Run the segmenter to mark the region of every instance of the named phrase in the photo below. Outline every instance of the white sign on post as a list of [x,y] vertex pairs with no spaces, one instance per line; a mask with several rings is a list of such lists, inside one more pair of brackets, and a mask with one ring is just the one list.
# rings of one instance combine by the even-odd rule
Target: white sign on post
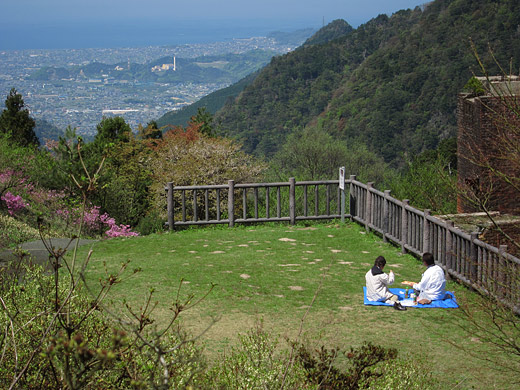
[[346,189],[345,188],[345,167],[340,167],[339,170],[339,188],[342,190]]

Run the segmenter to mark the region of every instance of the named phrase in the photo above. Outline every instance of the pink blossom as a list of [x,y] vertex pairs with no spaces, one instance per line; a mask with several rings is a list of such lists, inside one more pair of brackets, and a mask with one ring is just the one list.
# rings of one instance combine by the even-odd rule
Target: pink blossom
[[114,218],[110,217],[107,213],[100,214],[100,206],[93,206],[85,212],[83,218],[83,222],[88,229],[95,230],[101,229],[104,226],[109,228],[105,233],[108,237],[121,237],[138,236],[138,232],[132,232],[129,225],[117,225]]
[[5,184],[9,184],[12,186],[18,184],[22,184],[26,179],[21,171],[16,171],[12,169],[7,169],[5,170],[0,172],[0,183]]
[[24,202],[22,197],[19,195],[14,195],[10,192],[6,192],[0,199],[4,201],[6,204],[10,215],[13,215],[20,210],[25,208],[29,206],[29,204]]
[[68,217],[70,215],[70,211],[66,209],[58,209],[57,211],[56,209],[56,214],[60,216]]
[[115,224],[111,225],[109,230],[104,233],[109,237],[122,237],[137,236],[140,234],[136,232],[132,232],[129,225],[122,225],[124,224],[118,225]]

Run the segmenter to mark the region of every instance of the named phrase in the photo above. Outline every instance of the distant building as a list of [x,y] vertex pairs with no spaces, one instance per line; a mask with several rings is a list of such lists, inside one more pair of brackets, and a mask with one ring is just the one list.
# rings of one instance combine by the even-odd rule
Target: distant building
[[[520,81],[520,76],[507,77],[477,78],[476,88],[473,93],[459,93],[457,108],[458,136],[458,179],[459,187],[470,192],[480,199],[485,200],[487,209],[511,214],[520,215],[520,199],[518,191],[503,177],[512,177],[520,179],[520,161],[518,161],[520,142]],[[459,213],[470,213],[480,211],[478,205],[468,201],[465,196],[459,195],[457,207]]]
[[102,115],[104,116],[108,114],[115,115],[121,115],[134,112],[139,112],[139,110],[135,109],[103,109],[102,111]]
[[174,55],[173,59],[173,63],[167,64],[157,65],[151,68],[151,71],[154,72],[159,72],[171,70],[176,71],[176,58]]

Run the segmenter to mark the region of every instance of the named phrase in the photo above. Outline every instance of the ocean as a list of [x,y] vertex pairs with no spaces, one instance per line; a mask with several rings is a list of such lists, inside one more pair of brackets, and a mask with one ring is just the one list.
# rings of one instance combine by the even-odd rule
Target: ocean
[[288,22],[271,20],[264,21],[260,20],[249,21],[243,20],[181,21],[165,20],[163,21],[134,22],[126,21],[121,22],[89,23],[72,23],[66,21],[52,24],[43,22],[22,25],[14,24],[0,24],[0,50],[50,49],[110,48],[175,45],[197,43],[223,42],[236,38],[246,38],[256,36],[264,36],[274,31],[281,31],[290,32],[301,28],[316,27],[307,22]]

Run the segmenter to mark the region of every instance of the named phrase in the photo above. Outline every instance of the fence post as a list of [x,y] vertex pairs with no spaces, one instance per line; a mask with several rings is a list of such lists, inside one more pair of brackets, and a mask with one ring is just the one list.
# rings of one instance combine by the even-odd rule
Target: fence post
[[234,180],[229,180],[228,183],[228,214],[229,224],[228,222],[229,227],[234,227]]
[[366,208],[365,206],[365,228],[368,233],[370,230],[370,226],[372,218],[372,195],[371,191],[373,187],[374,182],[368,182],[367,185]]
[[402,222],[401,231],[401,251],[403,254],[407,253],[406,247],[405,247],[408,243],[408,229],[409,231],[408,214],[406,208],[409,204],[409,200],[405,198],[402,202],[402,218],[401,224]]
[[477,245],[473,242],[478,239],[478,233],[476,232],[472,232],[471,234],[470,251],[469,255],[470,267],[469,269],[470,273],[470,278],[471,282],[477,284],[477,268],[478,260],[477,258],[478,254]]
[[340,210],[341,214],[341,222],[344,223],[345,223],[345,201],[346,203],[345,194],[345,190],[343,189],[344,190],[340,190],[341,196],[341,206]]
[[198,220],[198,215],[197,198],[197,189],[193,189],[193,221],[197,222]]
[[295,226],[295,178],[289,178],[289,208],[290,224]]
[[167,185],[167,206],[168,220],[169,230],[172,231],[174,227],[174,212],[173,193],[173,189],[174,187],[172,182],[168,182]]
[[453,270],[453,242],[451,228],[455,227],[454,226],[454,222],[452,221],[446,221],[445,225],[446,227],[446,249],[445,247],[446,253],[446,268],[448,271]]
[[384,193],[383,217],[383,240],[384,242],[388,242],[387,234],[389,230],[389,203],[388,199],[390,196],[390,190],[385,190]]
[[430,250],[430,229],[428,219],[431,213],[430,210],[426,209],[427,210],[424,210],[423,233],[423,253],[431,251]]
[[507,252],[507,245],[499,245],[499,261],[498,272],[496,273],[497,277],[496,286],[497,286],[496,293],[499,298],[504,298],[506,290],[506,275],[507,271],[506,262],[505,256]]
[[356,214],[356,202],[357,200],[354,194],[354,182],[356,179],[356,175],[350,175],[349,197],[349,209],[350,219],[352,223],[354,221],[354,217]]

